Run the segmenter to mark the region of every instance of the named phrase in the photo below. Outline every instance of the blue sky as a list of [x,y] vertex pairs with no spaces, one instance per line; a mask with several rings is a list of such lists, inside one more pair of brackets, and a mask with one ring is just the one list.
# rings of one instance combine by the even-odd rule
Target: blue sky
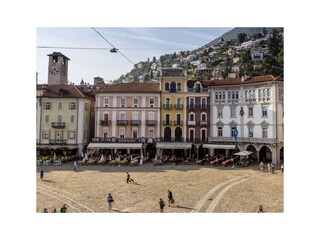
[[[78,84],[82,79],[86,82],[93,83],[93,78],[97,76],[102,77],[106,82],[116,79],[131,70],[134,66],[124,57],[118,53],[111,53],[107,50],[64,49],[60,47],[85,48],[111,48],[110,44],[106,41],[93,29],[89,27],[83,28],[84,27],[69,28],[65,27],[63,28],[37,28],[36,34],[37,70],[39,83],[47,83],[47,78],[48,54],[57,51],[62,53],[70,58],[69,67],[69,81]],[[174,27],[168,28],[109,28],[95,27],[95,29],[124,54],[131,62],[136,63],[150,59],[169,53],[178,52],[182,50],[193,50],[202,46],[220,36],[233,28],[201,28],[197,27],[191,28],[178,28]],[[40,46],[56,47],[58,48],[39,48]]]

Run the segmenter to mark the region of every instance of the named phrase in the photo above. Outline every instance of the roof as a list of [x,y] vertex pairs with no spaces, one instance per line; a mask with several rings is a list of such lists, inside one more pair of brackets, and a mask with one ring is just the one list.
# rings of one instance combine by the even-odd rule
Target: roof
[[54,52],[51,54],[46,55],[49,56],[61,56],[69,60],[71,60],[69,58],[64,55],[60,52]]
[[160,88],[159,83],[120,83],[118,84],[106,85],[97,90],[97,93],[160,93]]
[[37,86],[37,90],[42,90],[44,91],[42,96],[40,97],[55,98],[90,98],[87,93],[84,92],[76,86],[74,85],[54,85],[38,84]]
[[260,76],[250,77],[244,80],[242,80],[242,78],[229,79],[219,80],[214,80],[210,81],[210,86],[217,86],[230,85],[247,84],[252,83],[256,83],[272,81],[283,81],[283,78],[281,77],[276,77],[272,75],[262,75],[264,76]]

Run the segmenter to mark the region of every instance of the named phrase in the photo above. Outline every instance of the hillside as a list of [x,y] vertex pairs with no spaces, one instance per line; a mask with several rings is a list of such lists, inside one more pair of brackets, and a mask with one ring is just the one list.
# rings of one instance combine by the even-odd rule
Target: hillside
[[267,74],[279,75],[283,74],[283,28],[264,28],[235,28],[226,33],[203,46],[197,49],[162,55],[157,60],[155,57],[151,60],[144,61],[137,63],[131,71],[123,75],[118,79],[114,80],[113,83],[126,82],[134,82],[155,80],[159,78],[161,68],[166,67],[181,67],[187,70],[188,77],[192,79],[202,79],[206,80],[213,79],[220,79],[240,77],[246,75],[253,76]]

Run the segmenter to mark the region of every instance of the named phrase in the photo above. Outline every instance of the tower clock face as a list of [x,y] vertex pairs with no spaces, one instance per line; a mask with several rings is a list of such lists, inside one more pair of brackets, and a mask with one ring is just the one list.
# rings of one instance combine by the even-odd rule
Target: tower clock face
[[58,64],[53,63],[51,65],[50,63],[49,69],[49,73],[53,75],[57,75],[60,71],[60,66],[56,65]]

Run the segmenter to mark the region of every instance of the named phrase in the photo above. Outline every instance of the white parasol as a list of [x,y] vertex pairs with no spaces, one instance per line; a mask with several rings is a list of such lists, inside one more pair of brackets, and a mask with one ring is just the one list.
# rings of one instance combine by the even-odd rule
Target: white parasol
[[254,152],[248,151],[242,151],[232,154],[234,155],[243,156],[247,156],[253,153]]

